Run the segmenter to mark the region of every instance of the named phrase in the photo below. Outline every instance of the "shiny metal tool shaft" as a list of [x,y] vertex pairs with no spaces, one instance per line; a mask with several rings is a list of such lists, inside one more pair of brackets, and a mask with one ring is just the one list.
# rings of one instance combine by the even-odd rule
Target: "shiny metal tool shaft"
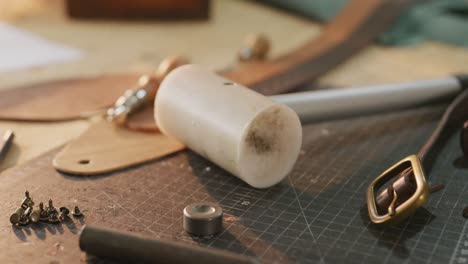
[[270,96],[272,100],[285,104],[292,108],[299,116],[302,122],[313,122],[334,119],[340,119],[350,117],[404,109],[438,102],[447,101],[453,98],[468,86],[468,75],[460,75],[436,79],[422,80],[390,84],[376,85],[372,86],[340,89],[335,89],[316,91],[294,93]]
[[148,75],[144,75],[139,79],[137,88],[127,90],[122,96],[118,98],[113,107],[109,108],[106,116],[108,121],[116,123],[120,125],[124,123],[129,115],[137,111],[143,107],[147,101],[151,99],[149,95],[156,85],[156,81]]

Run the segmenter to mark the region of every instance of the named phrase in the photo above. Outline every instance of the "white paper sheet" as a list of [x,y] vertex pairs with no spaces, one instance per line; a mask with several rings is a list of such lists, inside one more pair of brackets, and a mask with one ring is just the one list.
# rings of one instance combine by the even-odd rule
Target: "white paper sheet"
[[57,63],[62,63],[78,59],[82,56],[82,51],[56,43],[51,42],[41,37],[26,31],[17,28],[8,24],[0,22],[0,72],[8,72]]

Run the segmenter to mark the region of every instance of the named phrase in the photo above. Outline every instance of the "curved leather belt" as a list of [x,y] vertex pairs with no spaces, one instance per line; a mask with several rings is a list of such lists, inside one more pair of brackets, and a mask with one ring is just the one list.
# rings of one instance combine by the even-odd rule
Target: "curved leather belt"
[[[393,223],[399,222],[408,216],[427,201],[430,193],[442,189],[438,188],[432,190],[427,186],[425,173],[429,173],[434,162],[434,159],[440,147],[444,145],[446,140],[462,127],[461,143],[465,156],[468,152],[468,120],[468,88],[468,77],[459,75],[458,79],[461,85],[464,89],[450,105],[446,110],[434,131],[421,149],[418,154],[407,157],[394,165],[379,176],[369,185],[367,192],[367,205],[371,221],[376,224]],[[391,179],[395,179],[392,184],[387,184]],[[377,191],[384,186],[380,192]],[[374,195],[378,192],[378,196]]]

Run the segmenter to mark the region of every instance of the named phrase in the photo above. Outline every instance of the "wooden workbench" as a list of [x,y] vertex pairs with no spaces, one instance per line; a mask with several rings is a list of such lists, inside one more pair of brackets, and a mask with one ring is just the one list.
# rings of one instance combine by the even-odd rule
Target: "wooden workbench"
[[[150,72],[166,55],[182,53],[191,58],[193,62],[209,66],[215,70],[235,63],[236,52],[246,34],[254,32],[263,32],[272,39],[273,47],[272,57],[282,53],[319,34],[320,26],[312,22],[260,5],[244,1],[213,1],[212,17],[209,21],[189,22],[106,22],[76,21],[65,18],[61,1],[54,0],[50,1],[20,0],[15,8],[7,9],[0,7],[0,16],[14,25],[38,34],[54,41],[83,50],[86,56],[82,59],[68,64],[54,65],[0,75],[0,89],[9,88],[19,85],[63,78],[95,75],[112,72]],[[467,71],[468,50],[435,43],[427,43],[419,46],[399,48],[392,48],[376,46],[370,48],[339,68],[322,78],[321,82],[338,86],[361,85],[421,78],[444,76],[451,73]],[[0,165],[0,172],[7,167],[15,167],[70,140],[86,129],[90,121],[84,120],[71,122],[49,123],[0,122],[0,131],[9,128],[15,130],[17,137],[13,150],[5,162]],[[321,136],[313,134],[311,129],[305,130],[310,134],[309,139]],[[102,178],[103,184],[109,184],[110,178]],[[18,192],[18,200],[23,195]]]

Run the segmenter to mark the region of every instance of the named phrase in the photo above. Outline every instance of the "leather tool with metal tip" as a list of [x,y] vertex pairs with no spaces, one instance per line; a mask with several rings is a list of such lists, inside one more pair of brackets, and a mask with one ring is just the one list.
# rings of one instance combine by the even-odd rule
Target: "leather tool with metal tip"
[[183,226],[186,231],[191,234],[201,236],[207,236],[216,234],[222,230],[223,216],[223,212],[222,208],[218,205],[213,203],[207,202],[197,202],[189,205],[184,208],[183,213]]
[[[434,156],[440,147],[444,145],[447,137],[459,131],[468,118],[468,80],[468,76],[457,76],[457,78],[461,92],[448,107],[432,134],[417,155],[412,155],[400,161],[384,172],[373,181],[369,186],[367,192],[367,206],[370,219],[374,224],[388,224],[397,223],[409,216],[426,202],[431,191],[436,191],[442,188],[429,188],[426,178],[431,169]],[[463,132],[462,135],[462,148],[466,148],[464,144]]]
[[113,107],[107,110],[107,121],[114,122],[120,125],[125,123],[128,115],[134,112],[142,107],[148,99],[148,95],[149,91],[153,89],[157,85],[153,79],[149,75],[144,75],[138,80],[138,84],[137,88],[127,90],[123,95],[118,98]]
[[106,117],[108,121],[113,122],[119,125],[123,125],[126,121],[128,116],[143,107],[147,102],[151,103],[153,100],[159,84],[168,73],[177,67],[189,63],[186,58],[179,56],[172,56],[163,60],[153,75],[143,75],[138,81],[136,88],[127,90],[124,94],[117,99],[113,107],[107,110]]
[[0,162],[4,159],[5,159],[6,156],[13,143],[14,137],[15,136],[13,131],[11,130],[6,130],[8,131],[4,132],[3,136],[0,140]]

